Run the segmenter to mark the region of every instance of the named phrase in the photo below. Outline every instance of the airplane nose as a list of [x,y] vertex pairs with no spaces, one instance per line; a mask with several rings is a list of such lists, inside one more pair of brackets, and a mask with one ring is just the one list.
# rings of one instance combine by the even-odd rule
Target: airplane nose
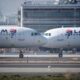
[[49,44],[49,42],[47,38],[45,36],[45,44],[40,47],[47,47]]
[[45,37],[41,36],[41,37],[38,41],[38,43],[42,45],[46,44],[47,40]]

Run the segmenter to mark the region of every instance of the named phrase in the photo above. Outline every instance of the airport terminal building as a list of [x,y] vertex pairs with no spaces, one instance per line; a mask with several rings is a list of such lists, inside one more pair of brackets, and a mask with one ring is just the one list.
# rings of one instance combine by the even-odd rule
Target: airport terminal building
[[[22,4],[20,11],[18,11],[18,19],[19,25],[24,25],[22,26],[33,28],[38,30],[42,32],[49,29],[53,29],[52,28],[64,26],[65,27],[73,27],[77,26],[75,27],[80,27],[80,1],[78,0],[25,0],[27,1],[23,3],[25,4]],[[21,23],[23,24],[20,24]]]

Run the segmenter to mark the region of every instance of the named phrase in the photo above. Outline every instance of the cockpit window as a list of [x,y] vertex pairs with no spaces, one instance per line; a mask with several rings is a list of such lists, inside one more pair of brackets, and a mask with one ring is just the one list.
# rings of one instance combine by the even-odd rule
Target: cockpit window
[[34,36],[40,35],[40,33],[36,32],[32,32],[31,35]]
[[50,36],[51,36],[51,33],[46,33],[43,35]]

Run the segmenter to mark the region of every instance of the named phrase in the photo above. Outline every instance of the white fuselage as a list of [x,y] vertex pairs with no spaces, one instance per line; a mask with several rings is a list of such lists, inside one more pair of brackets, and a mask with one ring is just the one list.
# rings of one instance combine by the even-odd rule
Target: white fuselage
[[1,26],[3,27],[0,27],[0,47],[2,48],[6,47],[4,48],[11,47],[28,47],[39,46],[43,46],[41,45],[45,44],[46,39],[39,33],[35,30],[30,28],[20,27],[7,27],[9,26],[5,27]]
[[49,30],[44,33],[44,35],[47,39],[47,42],[45,46],[44,44],[44,47],[51,48],[79,48],[80,46],[80,27],[78,28],[79,27],[74,28],[73,26],[73,28],[69,27],[70,28],[58,28]]

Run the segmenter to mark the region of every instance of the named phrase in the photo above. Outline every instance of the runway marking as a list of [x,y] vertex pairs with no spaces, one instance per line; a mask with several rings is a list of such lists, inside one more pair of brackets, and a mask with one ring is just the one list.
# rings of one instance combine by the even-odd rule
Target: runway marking
[[[53,54],[51,55],[24,55],[24,57],[59,57],[58,54]],[[63,57],[80,57],[80,54],[63,54]],[[19,57],[18,53],[17,55],[12,55],[0,54],[0,57]]]
[[0,61],[0,63],[18,63],[16,64],[21,63],[66,63],[64,64],[71,63],[76,63],[74,64],[79,63],[80,65],[80,61]]
[[80,68],[9,68],[11,67],[6,68],[0,67],[0,73],[64,73],[65,72],[76,73],[80,72]]

